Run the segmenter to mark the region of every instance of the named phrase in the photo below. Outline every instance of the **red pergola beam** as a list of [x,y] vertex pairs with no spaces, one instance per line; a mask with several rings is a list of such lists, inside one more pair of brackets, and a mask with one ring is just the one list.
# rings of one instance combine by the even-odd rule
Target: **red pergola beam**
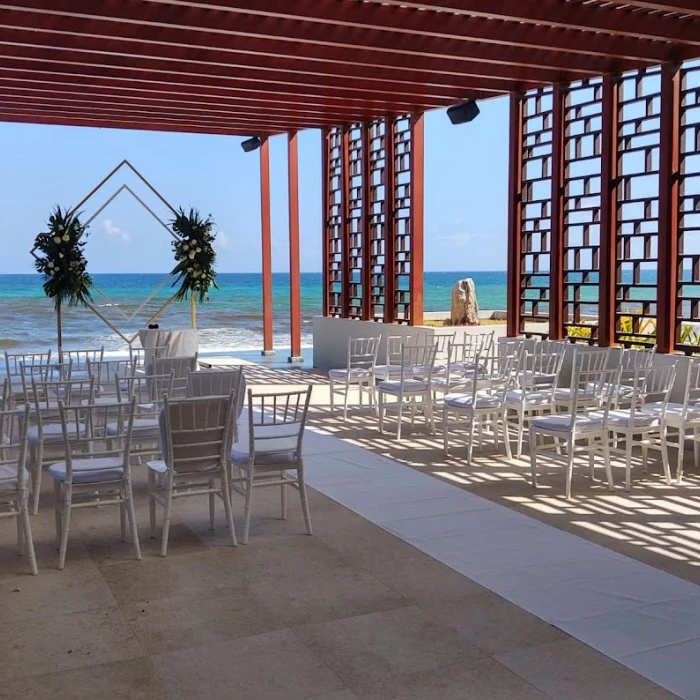
[[[76,26],[80,20],[86,22],[85,32],[90,33],[90,27],[111,26],[110,33],[117,36],[123,23],[139,23],[141,32],[149,25],[160,29],[161,37],[172,30],[200,31],[226,38],[242,35],[252,50],[257,41],[272,39],[289,43],[285,53],[300,55],[299,46],[316,46],[324,50],[341,51],[347,56],[368,51],[376,55],[400,54],[409,66],[431,57],[446,67],[456,68],[464,60],[500,65],[516,65],[567,73],[568,78],[602,73],[610,68],[611,58],[621,55],[611,50],[610,55],[589,55],[575,52],[567,47],[568,39],[555,32],[548,37],[549,45],[542,39],[543,49],[524,45],[527,32],[519,42],[499,44],[487,43],[481,39],[494,34],[494,24],[486,22],[482,30],[475,30],[478,41],[472,33],[459,40],[344,26],[323,25],[307,21],[300,22],[265,19],[255,15],[236,12],[184,10],[178,6],[153,4],[137,0],[123,0],[119,3],[86,5],[84,0],[23,0],[23,3],[0,3],[0,10],[27,10],[30,17],[36,12],[28,24],[17,26],[49,26],[57,16],[69,14]],[[662,59],[664,55],[636,60],[627,67]],[[3,12],[0,21],[9,26],[14,26],[6,18],[8,12]],[[392,24],[393,10],[384,16],[388,26]],[[44,15],[43,23],[36,20],[39,14]],[[561,46],[561,51],[553,51],[552,46]]]
[[[474,3],[482,7],[481,13],[463,13],[449,17],[431,10],[420,12],[402,6],[383,7],[379,4],[325,2],[313,0],[208,0],[201,2],[194,0],[144,0],[161,7],[175,5],[199,11],[216,8],[240,17],[241,13],[274,20],[278,23],[308,23],[333,28],[342,27],[345,31],[399,32],[420,41],[426,38],[473,43],[477,42],[499,46],[576,53],[586,56],[617,56],[624,59],[658,61],[668,57],[668,47],[662,43],[641,42],[630,32],[613,37],[604,33],[591,42],[587,24],[582,17],[587,8],[566,7],[557,2],[560,16],[570,14],[578,16],[580,24],[571,24],[566,34],[552,32],[550,27],[545,25],[535,29],[518,21],[519,13],[527,14],[527,9],[522,10],[523,0],[494,2],[497,8],[505,5],[507,13],[489,11],[484,3]],[[494,26],[494,19],[516,20]],[[598,16],[613,17],[609,12],[598,12]],[[463,6],[469,7],[472,3],[466,1]],[[692,37],[692,42],[697,43],[697,37]]]
[[[245,135],[251,133],[245,128],[222,128],[215,125],[199,126],[195,125],[164,123],[153,121],[147,122],[131,119],[124,121],[100,118],[71,117],[68,122],[65,117],[48,114],[27,114],[19,110],[15,112],[0,112],[0,122],[82,127],[94,127],[115,129],[157,131],[231,136],[232,135]],[[273,135],[281,132],[270,131],[268,135]]]
[[242,56],[234,52],[154,43],[153,54],[144,55],[144,42],[127,39],[55,33],[39,33],[24,29],[1,29],[0,34],[0,55],[77,62],[84,61],[108,65],[121,65],[120,61],[139,61],[138,66],[147,69],[151,67],[172,70],[255,79],[259,76],[267,81],[272,75],[277,80],[295,80],[295,76],[304,75],[307,84],[328,84],[329,79],[334,84],[362,81],[369,88],[392,85],[392,90],[419,90],[442,94],[442,89],[466,91],[482,90],[495,92],[513,89],[516,83],[536,83],[536,81],[490,74],[487,78],[468,74],[457,75],[426,71],[417,72],[389,67],[314,61],[292,56],[282,58],[248,53]]
[[0,44],[0,64],[7,67],[34,65],[101,74],[142,77],[148,74],[151,78],[158,79],[164,75],[180,78],[185,76],[209,82],[213,78],[217,83],[222,80],[233,87],[264,89],[274,94],[278,89],[293,90],[302,87],[306,93],[310,91],[356,98],[385,96],[430,102],[457,101],[466,94],[491,93],[498,94],[501,90],[514,87],[515,83],[505,84],[495,89],[486,78],[475,78],[464,82],[464,86],[434,88],[416,83],[376,80],[372,82],[347,76],[343,78],[332,76],[315,76],[302,72],[288,72],[280,74],[275,71],[250,70],[242,67],[232,70],[205,63],[179,65],[167,60],[160,60],[156,57],[138,56],[77,54],[65,49],[53,50],[41,47],[9,46]]
[[522,150],[523,128],[523,94],[512,93],[510,97],[509,132],[508,213],[507,239],[508,249],[507,296],[507,335],[516,338],[521,332],[521,294],[522,272],[521,252],[522,244]]
[[260,150],[260,183],[261,205],[261,240],[262,284],[263,335],[263,354],[270,354],[274,352],[273,337],[272,269],[271,215],[270,176],[270,166],[269,143],[267,138],[263,138]]
[[436,107],[452,103],[456,98],[384,93],[363,93],[360,89],[353,90],[340,87],[322,87],[299,84],[261,84],[253,80],[246,82],[225,77],[173,72],[152,72],[136,69],[130,70],[94,65],[62,63],[54,61],[37,61],[22,59],[0,58],[0,73],[24,72],[30,78],[38,75],[67,76],[76,75],[89,79],[114,80],[123,85],[136,84],[161,84],[165,90],[170,86],[188,86],[211,89],[226,94],[263,94],[283,101],[287,96],[302,97],[313,104],[322,101],[333,102],[337,105],[375,104],[377,108],[388,102],[401,105],[407,109],[415,106]]
[[[687,46],[695,56],[700,45],[700,26],[694,22],[681,21],[677,18],[657,14],[653,15],[633,11],[633,7],[674,11],[667,3],[625,2],[626,9],[590,3],[561,2],[561,0],[539,0],[535,2],[524,2],[520,0],[425,0],[421,2],[405,2],[401,0],[387,0],[391,6],[406,6],[414,10],[418,7],[450,13],[459,13],[455,21],[460,17],[467,16],[517,23],[544,30],[551,28],[581,32],[589,43],[593,38],[597,49],[610,46],[611,38],[614,42],[612,54],[625,55],[630,44],[617,44],[618,40],[643,39],[647,42],[637,42],[637,49],[631,49],[633,54],[649,55],[651,51],[664,52],[663,42]],[[688,6],[680,11],[700,17],[700,9],[694,0],[676,4]],[[384,5],[386,0],[370,0]],[[567,46],[570,46],[571,36],[567,34]],[[648,42],[656,42],[650,48]],[[692,10],[687,8],[693,2]]]
[[289,275],[290,283],[290,325],[291,347],[289,362],[301,360],[301,324],[302,320],[300,290],[301,286],[300,273],[300,236],[299,203],[298,150],[298,136],[296,132],[289,132],[288,137],[288,187],[289,209],[289,257],[290,271]]
[[700,8],[695,0],[664,0],[663,2],[643,0],[624,0],[626,5],[642,9],[658,12],[674,12],[700,17]]
[[539,85],[557,79],[559,73],[556,69],[491,63],[486,73],[482,61],[463,56],[457,61],[448,56],[422,56],[420,60],[402,53],[379,52],[359,47],[352,50],[352,59],[349,63],[347,48],[330,45],[305,44],[302,57],[295,45],[287,41],[257,37],[253,40],[244,36],[210,33],[189,29],[169,28],[165,30],[156,26],[127,23],[112,25],[102,22],[77,21],[68,15],[50,15],[21,11],[5,10],[0,15],[0,33],[11,32],[7,41],[15,39],[19,33],[33,35],[30,44],[73,46],[74,42],[89,39],[105,42],[105,51],[115,44],[139,43],[142,47],[134,55],[160,55],[167,57],[180,53],[184,58],[191,49],[204,50],[218,55],[218,61],[227,62],[227,58],[250,65],[260,64],[264,67],[302,69],[308,65],[310,71],[340,69],[343,75],[355,75],[360,78],[368,71],[378,70],[397,73],[401,78],[429,84],[435,75],[460,79],[486,75],[495,82],[502,80],[514,80]]

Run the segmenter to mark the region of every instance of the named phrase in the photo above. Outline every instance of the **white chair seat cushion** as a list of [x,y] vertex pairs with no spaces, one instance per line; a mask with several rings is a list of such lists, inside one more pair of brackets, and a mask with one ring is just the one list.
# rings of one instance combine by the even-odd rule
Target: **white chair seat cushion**
[[[118,457],[103,457],[101,458],[79,458],[73,460],[73,483],[80,484],[118,480],[123,477],[123,460]],[[51,465],[47,471],[56,481],[65,482],[67,478],[66,462],[59,462]]]
[[[0,492],[12,492],[17,490],[18,486],[18,469],[16,465],[10,464],[0,465]],[[25,468],[24,475],[25,484],[29,483],[29,473]]]
[[379,365],[375,367],[374,372],[374,376],[379,379],[385,379],[391,377],[400,377],[402,372],[401,365]]
[[[682,424],[684,416],[684,405],[680,403],[676,403],[668,402],[665,415],[665,422],[673,427],[678,427]],[[661,416],[663,409],[663,404],[656,402],[643,404],[640,411],[650,415]],[[692,421],[693,422],[700,421],[700,405],[696,406],[689,406],[688,410],[685,416],[686,422]]]
[[[295,462],[297,454],[297,437],[293,436],[264,439],[256,442],[255,464],[266,465],[285,464]],[[234,444],[230,453],[231,460],[238,465],[247,465],[249,461],[249,444],[247,438]]]
[[[160,438],[160,428],[158,418],[135,418],[133,424],[132,437],[139,438]],[[118,424],[116,423],[108,423],[105,428],[106,434],[115,436],[119,434],[118,428]]]
[[[571,416],[566,414],[555,414],[533,419],[530,424],[530,429],[558,432],[568,432],[572,429],[571,420]],[[577,433],[584,433],[597,432],[603,430],[603,413],[592,413],[577,415],[575,421],[575,429]]]
[[623,428],[635,426],[640,428],[649,427],[656,427],[660,425],[660,412],[657,416],[652,413],[636,411],[633,418],[630,410],[615,410],[608,413],[608,422],[610,426]]
[[531,370],[525,370],[519,373],[520,380],[530,384],[551,384],[556,378],[556,374],[550,374],[535,372]]
[[480,409],[497,409],[503,405],[499,396],[477,395],[475,404],[471,394],[450,393],[444,397],[444,403],[451,407],[459,409],[469,409],[473,408]]
[[[44,443],[53,443],[62,442],[63,438],[62,428],[61,424],[55,423],[43,424],[43,439]],[[39,431],[38,426],[30,426],[27,431],[27,438],[29,443],[39,443]],[[77,431],[77,424],[68,422],[67,427],[70,435],[75,435]],[[81,434],[83,429],[81,425]]]
[[542,392],[517,389],[506,392],[506,405],[511,406],[516,406],[523,403],[528,406],[546,406],[552,403],[552,392]]
[[349,369],[331,369],[328,373],[329,378],[341,380],[366,379],[370,379],[373,375],[371,369],[365,368],[353,368]]
[[[413,379],[405,379],[403,382],[403,393],[417,393],[427,391],[429,384],[427,380]],[[402,384],[401,380],[385,380],[379,383],[379,390],[388,393],[397,394],[401,392]]]
[[164,460],[160,460],[147,461],[147,467],[153,471],[162,474],[167,473],[168,468]]

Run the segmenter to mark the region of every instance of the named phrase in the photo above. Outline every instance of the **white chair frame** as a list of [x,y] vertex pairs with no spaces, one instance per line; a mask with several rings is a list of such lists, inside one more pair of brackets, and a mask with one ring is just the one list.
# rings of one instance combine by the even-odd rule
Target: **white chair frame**
[[0,518],[14,518],[16,522],[19,555],[27,555],[32,574],[37,575],[38,571],[30,522],[26,464],[27,458],[27,429],[29,424],[30,406],[27,402],[22,410],[0,410],[0,476]]
[[[347,362],[345,368],[339,369],[332,369],[328,371],[330,398],[330,407],[331,413],[335,413],[335,393],[343,393],[343,419],[347,421],[347,414],[349,395],[351,386],[357,387],[359,392],[359,406],[363,407],[364,395],[367,391],[369,408],[373,410],[375,403],[375,370],[381,336],[372,336],[368,337],[348,338]],[[340,388],[335,388],[338,383]]]
[[[228,455],[232,442],[233,426],[236,398],[232,392],[227,396],[207,396],[171,401],[166,395],[160,419],[163,442],[162,448],[164,459],[147,462],[151,537],[156,537],[156,504],[163,506],[163,519],[160,554],[163,558],[167,555],[173,500],[188,497],[207,495],[209,499],[210,530],[215,528],[215,499],[218,495],[223,501],[232,547],[237,545],[236,535],[232,511],[228,464]],[[156,480],[156,476],[160,477],[160,486]]]
[[298,489],[307,535],[313,535],[305,478],[303,456],[303,439],[312,387],[303,390],[269,393],[248,391],[248,444],[234,445],[231,454],[231,487],[245,497],[244,516],[244,529],[241,542],[246,545],[249,539],[253,492],[256,487],[280,487],[282,520],[287,518],[287,487]]

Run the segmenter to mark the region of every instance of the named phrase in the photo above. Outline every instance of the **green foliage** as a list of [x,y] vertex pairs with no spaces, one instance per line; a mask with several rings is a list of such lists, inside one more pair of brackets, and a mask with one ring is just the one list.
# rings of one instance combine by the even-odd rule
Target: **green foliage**
[[175,298],[179,300],[186,299],[190,293],[198,295],[200,303],[208,297],[210,288],[218,289],[215,281],[216,273],[214,269],[214,263],[216,255],[212,245],[216,235],[211,233],[214,225],[210,215],[205,218],[195,208],[191,208],[187,214],[181,207],[176,216],[171,222],[172,231],[179,237],[172,245],[177,263],[171,274],[178,276],[172,286],[181,285]]
[[83,251],[88,234],[87,227],[80,223],[79,214],[74,214],[56,205],[48,221],[48,231],[38,235],[35,240],[36,257],[35,267],[44,277],[43,289],[46,295],[53,300],[57,312],[65,302],[70,306],[85,305],[92,300],[92,279],[86,270],[87,264]]
[[578,326],[569,326],[565,328],[566,332],[566,336],[570,338],[590,339],[592,335],[592,328],[588,327]]

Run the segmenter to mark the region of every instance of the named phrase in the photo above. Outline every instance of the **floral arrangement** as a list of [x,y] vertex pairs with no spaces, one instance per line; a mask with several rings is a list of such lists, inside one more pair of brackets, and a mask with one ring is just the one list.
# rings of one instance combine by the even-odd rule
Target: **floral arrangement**
[[178,239],[172,243],[177,263],[171,274],[178,276],[172,286],[181,285],[176,295],[177,300],[186,299],[189,293],[199,295],[200,302],[207,298],[211,288],[218,289],[215,280],[216,274],[214,267],[216,253],[212,247],[216,236],[211,232],[214,225],[210,215],[205,218],[196,209],[190,208],[188,214],[181,207],[170,224]]
[[65,302],[70,306],[81,304],[87,305],[92,299],[91,289],[93,282],[86,270],[87,263],[83,250],[88,235],[87,227],[80,222],[79,215],[56,205],[48,221],[48,231],[38,235],[35,240],[35,267],[45,278],[43,288],[46,295],[53,300],[57,312]]

